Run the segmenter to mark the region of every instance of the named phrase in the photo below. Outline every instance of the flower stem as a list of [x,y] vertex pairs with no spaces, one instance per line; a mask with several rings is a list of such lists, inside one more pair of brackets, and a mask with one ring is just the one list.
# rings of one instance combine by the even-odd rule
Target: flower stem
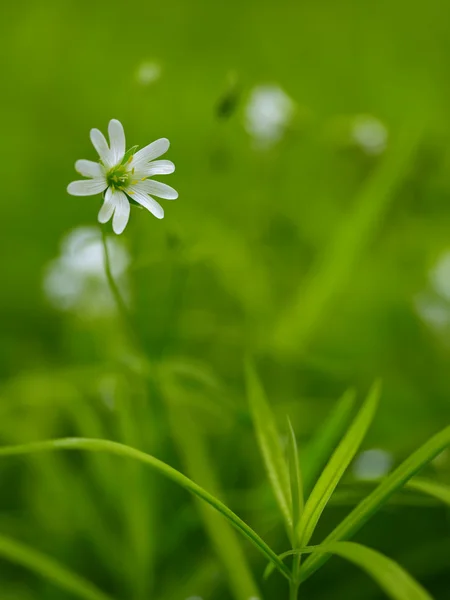
[[142,352],[142,347],[141,340],[137,332],[133,319],[123,298],[112,272],[109,252],[107,242],[107,236],[105,231],[102,227],[102,237],[104,256],[104,266],[108,284],[121,318],[128,332],[135,349],[138,352]]
[[104,263],[105,271],[108,283],[119,311],[123,319],[126,323],[130,323],[131,319],[128,310],[113,276],[111,268],[109,252],[107,244],[107,236],[105,231],[102,227],[102,238],[104,254]]

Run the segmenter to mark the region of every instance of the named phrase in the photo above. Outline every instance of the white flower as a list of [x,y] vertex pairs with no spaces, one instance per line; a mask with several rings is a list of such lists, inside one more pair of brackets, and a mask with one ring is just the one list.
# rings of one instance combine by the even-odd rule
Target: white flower
[[149,179],[153,176],[174,173],[175,167],[170,160],[156,160],[168,150],[170,143],[166,138],[159,139],[127,157],[125,153],[125,134],[122,124],[114,118],[109,123],[108,129],[110,145],[98,129],[92,129],[90,133],[91,140],[100,157],[100,161],[78,160],[75,164],[76,170],[87,179],[70,183],[67,189],[70,194],[77,196],[86,196],[104,193],[104,202],[98,215],[99,223],[105,223],[113,218],[113,229],[116,234],[122,233],[127,225],[130,214],[130,198],[148,210],[159,219],[164,218],[164,210],[152,196],[170,200],[176,199],[179,195],[171,186]]

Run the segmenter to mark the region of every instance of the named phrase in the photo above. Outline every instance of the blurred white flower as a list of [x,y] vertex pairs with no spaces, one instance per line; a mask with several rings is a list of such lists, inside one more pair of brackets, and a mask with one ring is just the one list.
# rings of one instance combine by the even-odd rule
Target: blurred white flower
[[245,118],[245,125],[248,132],[254,139],[257,144],[262,147],[270,147],[279,141],[282,137],[295,112],[295,105],[292,99],[277,85],[264,85],[258,86],[253,89],[246,107]]
[[[73,230],[63,238],[60,255],[50,263],[45,274],[43,284],[45,294],[53,305],[60,310],[74,313],[90,317],[99,317],[110,316],[116,312],[116,305],[107,282],[104,267],[104,251],[101,234],[97,227],[82,227]],[[124,297],[128,296],[128,284],[126,276],[129,260],[129,256],[124,246],[116,239],[108,237],[107,244],[111,260],[111,269]]]
[[388,131],[385,125],[378,119],[369,115],[358,115],[353,121],[351,128],[351,138],[362,150],[368,154],[375,155],[380,154],[386,149],[388,138]]
[[372,449],[361,453],[356,459],[353,466],[353,473],[356,478],[362,480],[371,480],[381,478],[389,472],[393,463],[393,459],[391,454],[381,449]]
[[113,218],[113,229],[116,234],[122,233],[128,223],[130,212],[130,198],[148,210],[159,219],[164,218],[164,211],[151,195],[170,200],[178,198],[178,194],[171,186],[149,179],[155,175],[171,174],[175,169],[174,163],[167,160],[154,160],[166,152],[170,145],[167,139],[161,138],[129,156],[125,152],[125,134],[122,124],[114,119],[109,122],[108,130],[110,141],[109,145],[101,132],[97,129],[92,129],[90,133],[91,140],[100,157],[100,161],[78,160],[75,164],[76,170],[87,179],[70,183],[67,189],[70,194],[78,196],[86,196],[104,193],[104,203],[98,215],[99,223],[105,223]]
[[138,83],[144,86],[148,86],[158,80],[161,75],[161,66],[157,62],[145,61],[140,64],[137,70],[136,76]]

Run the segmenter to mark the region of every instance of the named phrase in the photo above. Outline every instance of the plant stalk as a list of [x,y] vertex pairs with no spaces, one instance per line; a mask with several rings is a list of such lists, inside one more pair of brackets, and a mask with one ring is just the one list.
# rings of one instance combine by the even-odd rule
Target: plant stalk
[[[290,581],[289,594],[289,600],[296,600],[298,599],[298,595],[299,585],[298,580],[295,579]],[[294,571],[296,570],[295,568]]]
[[104,259],[104,267],[108,285],[112,294],[121,319],[134,347],[134,350],[144,356],[142,348],[142,343],[134,322],[129,310],[123,298],[116,281],[112,272],[109,252],[107,242],[107,235],[105,229],[101,227],[102,236]]
[[129,324],[130,318],[126,305],[122,297],[116,282],[112,273],[109,252],[107,244],[107,236],[104,228],[101,227],[104,256],[104,263],[105,271],[109,287],[116,303],[118,309],[125,323]]

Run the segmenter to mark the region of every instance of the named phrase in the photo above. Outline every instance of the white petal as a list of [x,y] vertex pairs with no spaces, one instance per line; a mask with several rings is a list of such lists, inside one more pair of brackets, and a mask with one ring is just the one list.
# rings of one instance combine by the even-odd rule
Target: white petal
[[99,212],[98,216],[98,220],[100,223],[104,223],[108,222],[111,218],[113,214],[116,207],[111,189],[110,187],[106,190],[104,202]]
[[136,174],[136,178],[140,179],[144,177],[148,177],[156,175],[161,175],[170,174],[175,171],[175,166],[173,162],[168,160],[160,160],[151,162],[144,166],[140,167],[139,171]]
[[123,192],[119,191],[113,191],[112,194],[112,198],[115,205],[115,209],[113,219],[113,231],[117,234],[121,234],[124,230],[128,222],[130,213],[130,204],[126,196]]
[[99,194],[105,190],[107,186],[105,179],[95,178],[97,179],[92,179],[76,181],[69,184],[67,190],[69,194],[77,196],[87,196]]
[[154,195],[161,198],[169,200],[173,200],[178,198],[178,192],[173,188],[165,184],[152,180],[145,180],[139,184],[145,192],[149,194]]
[[157,158],[165,153],[168,149],[170,145],[169,140],[165,138],[161,138],[144,147],[135,154],[131,162],[131,166],[137,169],[141,166],[148,162]]
[[140,183],[132,188],[129,192],[131,198],[137,202],[142,206],[151,212],[156,218],[161,219],[164,217],[164,211],[160,204],[138,187]]
[[115,164],[112,159],[112,154],[107,143],[106,139],[102,133],[97,129],[92,129],[90,133],[90,137],[91,141],[99,155],[102,161],[105,166],[110,167]]
[[86,177],[97,178],[101,178],[104,174],[103,169],[99,163],[87,160],[78,160],[75,164],[75,169],[82,175]]
[[111,157],[115,164],[119,164],[122,160],[124,156],[125,152],[125,135],[123,127],[121,123],[117,119],[112,119],[109,123],[108,130],[110,141]]

